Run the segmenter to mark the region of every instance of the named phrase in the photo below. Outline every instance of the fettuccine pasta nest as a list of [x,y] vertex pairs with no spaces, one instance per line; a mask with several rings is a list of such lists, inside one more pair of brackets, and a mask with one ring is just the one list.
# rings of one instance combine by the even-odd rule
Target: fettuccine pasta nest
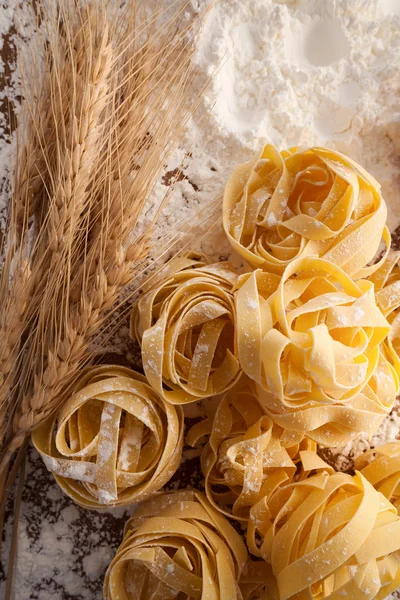
[[287,430],[296,432],[300,439],[306,434],[320,444],[328,446],[345,444],[358,432],[374,433],[392,406],[398,389],[398,374],[379,347],[390,331],[390,326],[375,301],[373,284],[366,280],[353,281],[342,269],[325,260],[316,258],[301,258],[292,261],[281,277],[258,270],[240,277],[237,287],[236,304],[239,360],[243,371],[256,382],[258,397],[276,424]]
[[227,516],[247,522],[250,508],[262,497],[268,497],[281,485],[291,480],[296,472],[296,465],[299,459],[299,449],[316,449],[316,444],[308,439],[303,440],[300,446],[293,443],[289,435],[277,426],[273,422],[250,388],[249,383],[245,380],[227,392],[218,404],[214,417],[210,417],[194,425],[189,432],[186,441],[195,447],[202,438],[207,435],[207,442],[201,454],[201,465],[205,480],[205,490],[208,499],[213,506]]
[[[377,492],[362,474],[358,473],[353,477],[344,473],[333,473],[330,469],[320,470],[320,458],[317,473],[303,480],[289,484],[277,490],[267,502],[261,501],[251,510],[253,529],[248,540],[250,551],[260,554],[271,567],[279,592],[280,600],[297,599],[339,600],[344,597],[349,598],[383,599],[400,585],[400,520],[394,507],[381,493]],[[255,530],[260,538],[255,537]]]
[[305,149],[293,148],[280,152],[268,144],[259,156],[249,162],[236,167],[226,187],[223,204],[223,221],[225,232],[234,249],[253,267],[280,274],[294,259],[311,255],[322,257],[337,265],[354,278],[365,277],[376,269],[378,265],[366,266],[375,256],[383,237],[388,251],[390,244],[390,235],[385,224],[387,209],[380,193],[380,185],[363,168],[347,157],[335,151],[320,147]]
[[104,587],[105,600],[242,600],[238,582],[247,558],[247,551],[241,538],[227,521],[212,507],[201,493],[187,490],[161,495],[141,505],[126,525],[124,539],[107,572]]
[[398,512],[400,511],[400,441],[388,443],[366,452],[359,456],[355,461],[355,468],[361,471],[364,477],[395,506]]
[[167,274],[166,278],[143,295],[132,315],[131,328],[132,334],[141,344],[143,368],[150,385],[171,404],[183,404],[222,393],[234,385],[242,374],[237,354],[235,328],[236,324],[233,289],[238,277],[232,265],[226,262],[207,264],[184,258],[173,265],[180,268]]
[[183,440],[183,413],[181,408],[170,405],[151,388],[141,374],[124,367],[105,365],[92,368],[78,380],[71,396],[56,415],[48,420],[33,433],[32,440],[48,468],[54,475],[61,488],[74,500],[84,507],[100,509],[112,506],[124,505],[144,499],[159,491],[170,479],[178,467],[181,459]]

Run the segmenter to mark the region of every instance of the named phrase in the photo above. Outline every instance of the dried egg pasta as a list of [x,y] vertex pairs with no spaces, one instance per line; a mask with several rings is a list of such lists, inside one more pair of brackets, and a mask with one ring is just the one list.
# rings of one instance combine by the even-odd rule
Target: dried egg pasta
[[299,441],[305,433],[320,444],[329,446],[345,444],[358,432],[374,433],[392,406],[398,389],[398,375],[379,347],[391,328],[375,302],[373,283],[366,280],[353,281],[343,270],[325,260],[310,257],[293,260],[281,277],[258,270],[239,277],[236,298],[238,349],[240,363],[244,372],[256,382],[259,399],[275,422],[284,429],[297,433]]
[[272,572],[271,566],[262,560],[256,561],[249,558],[244,568],[240,581],[240,588],[243,596],[243,600],[279,600],[279,593],[277,587],[276,580]]
[[400,440],[394,442],[385,444],[362,454],[355,460],[355,468],[361,472],[365,478],[395,506],[398,512],[400,508]]
[[105,600],[241,600],[242,596],[237,583],[247,559],[247,552],[243,541],[226,519],[215,510],[201,493],[187,490],[160,495],[141,505],[126,525],[124,539],[107,572],[104,587]]
[[[132,315],[132,334],[140,341],[144,371],[151,386],[169,402],[175,404],[183,404],[222,393],[235,384],[240,377],[241,373],[236,347],[235,332],[236,317],[232,290],[237,280],[237,274],[229,263],[204,264],[182,257],[183,266],[143,295]],[[174,266],[181,267],[179,260]]]
[[[213,418],[209,418],[194,425],[189,432],[186,441],[194,447],[202,437],[207,436],[207,443],[202,451],[201,460],[202,471],[205,478],[205,489],[207,497],[213,506],[226,515],[247,522],[250,507],[262,497],[269,497],[277,487],[291,480],[296,471],[296,465],[299,449],[281,429],[275,425],[250,388],[248,382],[243,382],[228,391],[220,402]],[[303,440],[301,448],[316,448],[315,444],[309,440]]]
[[147,385],[145,378],[140,374],[124,367],[107,365],[92,368],[78,381],[72,395],[58,412],[33,433],[33,443],[62,489],[79,504],[86,507],[99,509],[111,506],[126,505],[146,498],[160,490],[175,472],[180,463],[183,441],[183,413],[181,408],[170,405]]
[[266,145],[260,156],[249,162],[236,167],[226,187],[223,205],[223,222],[225,231],[233,248],[255,268],[259,267],[269,272],[282,273],[287,265],[296,258],[314,255],[322,257],[339,266],[353,278],[365,277],[376,269],[384,260],[384,255],[376,266],[366,266],[375,256],[383,237],[387,252],[390,246],[390,235],[385,224],[387,209],[376,180],[354,161],[335,151],[320,147],[306,149],[292,148],[287,151],[278,152],[272,145]]
[[388,320],[391,326],[387,339],[383,342],[383,347],[386,355],[395,368],[398,375],[400,378],[400,274],[400,252],[390,252],[384,263],[368,278],[373,282],[375,289],[377,303]]
[[[320,458],[316,463],[316,474],[278,489],[268,502],[261,501],[251,510],[252,530],[248,532],[249,551],[262,556],[271,567],[278,587],[280,600],[297,599],[339,600],[344,597],[350,598],[383,599],[400,584],[400,520],[393,505],[381,494],[359,473],[353,477],[344,473],[332,473],[330,469],[322,470]],[[262,541],[258,544],[256,532]],[[309,455],[308,460],[312,467],[312,459]]]

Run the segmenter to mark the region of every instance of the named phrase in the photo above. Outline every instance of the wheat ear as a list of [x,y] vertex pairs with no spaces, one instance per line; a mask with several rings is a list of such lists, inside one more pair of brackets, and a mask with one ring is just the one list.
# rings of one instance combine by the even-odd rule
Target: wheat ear
[[[92,241],[88,243],[88,252],[82,265],[77,265],[76,277],[80,285],[72,285],[72,303],[63,334],[53,337],[52,347],[49,351],[43,373],[35,378],[33,393],[25,393],[22,403],[23,410],[16,423],[14,447],[18,446],[26,432],[32,429],[52,412],[62,390],[82,363],[92,335],[96,333],[104,321],[107,312],[113,305],[121,289],[132,280],[132,267],[145,258],[151,230],[144,232],[135,243],[126,245],[133,229],[137,223],[144,205],[176,135],[182,131],[187,113],[182,90],[188,87],[190,67],[190,48],[185,46],[176,51],[169,32],[164,33],[163,46],[152,37],[144,52],[138,52],[131,47],[129,60],[123,55],[124,65],[129,67],[122,70],[122,81],[115,83],[120,91],[110,109],[117,114],[111,124],[109,156],[105,178],[100,183],[100,209],[94,211]],[[158,115],[168,93],[172,96],[169,117],[158,121],[143,117],[151,106],[151,115]],[[153,137],[146,148],[143,142],[150,128]],[[142,164],[132,175],[132,159]],[[171,90],[171,83],[176,83],[175,92]],[[157,89],[156,98],[151,98]]]
[[[2,295],[9,297],[0,317],[0,333],[2,341],[0,352],[0,440],[5,421],[6,401],[12,383],[10,375],[16,360],[26,321],[25,315],[29,299],[31,317],[36,307],[31,295],[35,296],[36,304],[43,298],[39,295],[45,273],[44,253],[55,269],[59,260],[65,260],[63,253],[85,204],[85,197],[90,181],[90,171],[97,148],[96,142],[99,136],[100,116],[105,106],[108,89],[108,77],[111,66],[111,46],[108,39],[108,28],[103,12],[100,16],[91,9],[83,9],[77,18],[78,30],[74,38],[66,40],[58,32],[64,82],[74,90],[75,100],[70,97],[72,110],[63,131],[59,132],[61,152],[57,156],[58,174],[52,174],[53,180],[57,179],[56,188],[50,202],[46,226],[41,235],[45,251],[38,257],[36,251],[36,264],[32,269],[30,259],[11,256],[17,251],[30,217],[39,210],[39,205],[43,212],[44,180],[48,184],[49,156],[46,152],[44,137],[53,135],[65,99],[59,86],[60,76],[51,60],[45,61],[51,81],[45,79],[43,83],[47,91],[52,90],[51,98],[56,105],[56,111],[52,111],[41,90],[26,90],[27,94],[33,95],[37,100],[27,99],[29,106],[20,121],[20,135],[27,135],[27,141],[21,144],[14,180],[12,216],[17,243],[8,243],[8,261],[14,260],[12,283],[8,292]],[[93,55],[89,56],[84,47],[92,30],[89,19],[99,18],[100,39],[95,40]],[[3,280],[8,280],[10,276],[3,272]],[[28,125],[28,131],[24,133],[24,125]],[[46,139],[50,146],[52,139]],[[33,290],[35,279],[37,289]],[[36,277],[31,276],[36,271]]]
[[[32,224],[29,228],[30,219],[34,214],[38,214],[44,191],[45,156],[43,150],[50,119],[49,103],[46,101],[48,88],[46,80],[39,76],[35,63],[31,63],[31,85],[29,89],[25,87],[25,63],[23,55],[19,54],[19,65],[22,82],[22,93],[25,100],[18,115],[18,125],[15,138],[15,153],[14,172],[11,179],[11,199],[9,203],[5,242],[1,247],[0,294],[2,308],[0,315],[0,446],[6,430],[8,418],[7,410],[15,380],[18,375],[18,358],[21,344],[26,328],[26,319],[37,273],[30,263],[30,240]],[[43,37],[39,33],[37,39],[33,40],[30,59],[43,45]],[[32,19],[36,18],[32,11]]]
[[[71,31],[68,37],[68,58],[67,71],[74,92],[68,100],[72,106],[65,108],[71,114],[59,129],[57,142],[59,149],[53,176],[55,188],[51,198],[47,227],[48,235],[45,243],[53,255],[52,262],[58,257],[63,260],[62,254],[68,244],[88,201],[88,192],[92,176],[91,171],[96,155],[99,150],[98,144],[101,128],[101,116],[106,105],[109,86],[109,76],[112,59],[112,50],[107,21],[103,10],[99,11],[94,5],[87,5],[80,12],[78,18],[80,22],[75,37]],[[65,81],[58,81],[60,74],[54,72],[53,100],[62,104]]]
[[30,291],[33,281],[30,265],[28,260],[22,259],[17,267],[17,273],[14,277],[9,290],[7,305],[2,307],[0,314],[0,337],[1,341],[0,348],[0,445],[4,436],[6,428],[6,400],[12,385],[12,377],[13,369],[16,363],[17,355],[21,338],[22,330],[21,326],[24,322],[25,313]]
[[141,225],[140,219],[146,202],[169,153],[173,150],[191,112],[188,96],[193,71],[190,65],[192,45],[186,42],[188,27],[180,24],[181,11],[177,11],[175,18],[170,20],[167,26],[155,27],[153,20],[146,33],[147,39],[143,44],[143,29],[138,33],[135,19],[126,20],[134,30],[127,35],[125,26],[121,28],[118,48],[122,49],[112,66],[113,94],[106,107],[106,115],[99,142],[102,149],[94,166],[87,206],[69,244],[68,268],[51,274],[44,296],[46,310],[40,311],[34,332],[31,336],[21,383],[13,410],[13,435],[9,441],[7,456],[19,446],[29,431],[43,421],[61,402],[65,391],[82,365],[90,359],[89,345],[91,337],[101,329],[120,292],[132,279],[140,263],[147,255],[147,247],[151,234],[151,227]]
[[[7,430],[13,407],[12,391],[16,388],[22,370],[17,365],[26,354],[27,343],[23,339],[37,320],[41,305],[46,304],[46,295],[51,290],[53,270],[63,272],[68,265],[71,240],[85,205],[90,176],[91,165],[98,150],[97,143],[100,133],[100,117],[106,103],[108,91],[108,77],[111,66],[111,47],[104,10],[88,5],[68,18],[73,18],[74,28],[67,31],[67,36],[61,33],[54,20],[51,21],[56,39],[50,37],[50,47],[46,52],[42,83],[45,90],[51,92],[48,98],[37,94],[34,87],[27,92],[26,106],[20,125],[21,135],[28,133],[28,141],[18,154],[10,212],[10,239],[7,245],[6,265],[1,274],[1,296],[7,300],[0,319],[0,332],[3,342],[0,348],[0,443]],[[38,206],[39,190],[42,222],[38,236],[28,257],[21,260],[22,256],[29,253],[21,241],[30,217]],[[71,106],[65,111],[62,96],[62,83],[74,91],[69,99]],[[58,143],[58,151],[54,153],[54,138]],[[46,132],[49,148],[43,145]],[[35,206],[29,203],[32,196],[35,200]],[[87,38],[95,32],[95,38]],[[95,30],[92,21],[97,21]],[[48,43],[41,37],[42,43]]]

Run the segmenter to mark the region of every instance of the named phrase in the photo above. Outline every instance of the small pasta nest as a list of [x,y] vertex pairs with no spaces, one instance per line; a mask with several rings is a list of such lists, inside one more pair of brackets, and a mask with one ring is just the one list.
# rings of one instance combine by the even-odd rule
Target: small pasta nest
[[207,436],[207,442],[202,452],[201,459],[202,472],[205,478],[205,489],[208,500],[218,510],[228,516],[246,522],[248,518],[250,508],[262,497],[268,497],[281,485],[291,480],[295,474],[300,450],[316,449],[316,444],[307,438],[295,445],[288,434],[275,425],[255,396],[248,383],[244,381],[226,393],[218,405],[214,416],[194,425],[188,433],[187,442],[194,447],[203,436]]
[[106,574],[103,594],[107,600],[149,600],[156,597],[163,600],[192,600],[242,600],[237,582],[247,559],[247,551],[241,538],[223,516],[216,512],[201,493],[188,490],[163,494],[141,505],[126,525],[124,539]]
[[256,384],[258,397],[276,424],[285,429],[297,433],[299,441],[305,433],[318,443],[328,446],[345,444],[358,432],[374,433],[392,406],[398,390],[398,375],[380,346],[390,330],[390,325],[375,303],[373,283],[366,280],[353,281],[343,270],[325,260],[316,258],[303,258],[292,261],[281,277],[258,270],[240,277],[236,300],[239,359],[243,370]]
[[33,443],[64,492],[79,504],[85,507],[98,509],[129,504],[146,498],[158,491],[166,484],[179,466],[183,443],[183,413],[181,408],[169,405],[148,385],[141,374],[124,367],[106,365],[89,369],[77,382],[72,395],[63,405],[59,412],[33,433]]
[[377,265],[365,267],[376,255],[383,236],[388,251],[390,244],[390,235],[385,224],[387,209],[380,193],[380,185],[362,167],[342,154],[325,148],[315,147],[303,150],[296,147],[280,152],[270,145],[266,145],[260,156],[247,163],[239,165],[234,171],[226,187],[223,204],[223,222],[225,231],[234,249],[255,268],[261,268],[269,272],[282,273],[287,265],[294,259],[311,255],[322,257],[339,266],[352,277],[365,277],[376,269]]
[[236,318],[234,304],[233,288],[237,280],[237,275],[233,267],[227,262],[208,264],[183,257],[171,265],[170,270],[162,282],[145,293],[132,313],[131,332],[141,345],[143,367],[148,380],[152,387],[169,402],[175,404],[184,404],[225,392],[236,383],[241,374],[237,353],[235,336]]
[[359,456],[355,461],[355,468],[361,472],[366,479],[393,504],[399,513],[400,511],[400,441],[395,441],[370,450]]
[[352,475],[333,472],[326,464],[326,470],[320,470],[301,481],[291,483],[279,489],[266,501],[262,500],[251,509],[252,528],[248,530],[248,543],[250,552],[260,556],[271,566],[281,600],[314,598],[318,600],[348,598],[383,599],[400,585],[400,520],[395,509],[381,493],[377,492],[362,474]]

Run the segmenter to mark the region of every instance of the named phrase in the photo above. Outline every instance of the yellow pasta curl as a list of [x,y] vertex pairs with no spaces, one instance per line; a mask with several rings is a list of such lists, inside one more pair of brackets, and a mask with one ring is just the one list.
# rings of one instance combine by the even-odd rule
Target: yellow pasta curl
[[89,508],[104,509],[110,506],[126,505],[147,498],[161,489],[178,468],[182,452],[183,438],[183,409],[168,404],[148,385],[142,375],[124,367],[105,365],[92,368],[78,380],[72,395],[63,405],[59,412],[48,420],[32,434],[32,440],[48,468],[52,472],[63,491],[79,504]]
[[396,441],[391,443],[388,443],[364,453],[355,460],[355,468],[361,471],[364,477],[395,506],[398,512],[400,511],[400,441]]
[[240,588],[243,596],[243,600],[279,600],[279,593],[277,587],[276,580],[272,572],[272,567],[263,560],[255,561],[249,558],[244,568],[240,581]]
[[358,432],[374,433],[392,406],[398,389],[398,377],[395,370],[380,349],[380,345],[389,332],[390,326],[375,303],[373,284],[366,280],[353,281],[343,270],[325,260],[310,257],[293,260],[281,277],[258,270],[240,277],[236,297],[238,352],[242,370],[256,382],[258,397],[276,424],[283,428],[297,433],[299,441],[305,433],[320,444],[329,446],[345,444]]
[[400,521],[395,508],[381,493],[377,492],[362,474],[358,473],[353,477],[344,473],[334,473],[328,469],[318,470],[321,465],[317,462],[317,473],[303,480],[283,486],[266,502],[261,501],[251,509],[251,517],[255,525],[248,538],[249,550],[261,555],[271,567],[279,592],[280,600],[300,600],[319,599],[339,600],[344,597],[348,598],[383,599],[400,584]]
[[[248,382],[244,381],[227,392],[219,403],[213,418],[209,418],[194,425],[188,433],[187,442],[194,447],[203,436],[207,436],[207,442],[202,452],[201,459],[202,472],[205,478],[205,489],[208,500],[218,510],[227,516],[247,522],[250,508],[262,497],[269,497],[277,487],[291,480],[295,472],[298,458],[299,445],[294,443],[289,434],[275,425],[250,388]],[[316,448],[316,444],[308,440],[303,440],[301,448]]]
[[337,265],[354,278],[364,277],[373,272],[383,261],[384,256],[378,265],[366,266],[374,257],[383,237],[388,251],[390,244],[390,235],[385,225],[387,210],[380,193],[380,186],[363,168],[349,158],[335,151],[320,147],[306,149],[292,148],[287,151],[278,152],[272,145],[266,145],[260,156],[247,163],[239,165],[232,174],[225,191],[223,205],[223,222],[225,231],[234,249],[255,268],[259,267],[269,272],[281,273],[293,259],[312,255],[322,257]]
[[238,277],[234,269],[228,262],[206,264],[183,258],[176,263],[180,269],[170,274],[167,278],[145,293],[132,313],[132,334],[141,344],[143,367],[148,380],[152,387],[170,403],[183,404],[222,393],[234,385],[242,375],[237,354],[235,334],[236,320],[233,291]]
[[189,490],[163,494],[141,505],[126,525],[124,539],[107,572],[104,587],[104,595],[107,600],[240,600],[242,597],[237,583],[247,559],[247,551],[241,538],[232,527],[208,502],[203,494]]
[[388,336],[383,345],[385,353],[395,369],[400,378],[400,263],[400,252],[396,252],[390,252],[387,258],[377,271],[372,274],[369,278],[373,283],[376,291],[376,300],[378,305],[388,320],[391,326]]

